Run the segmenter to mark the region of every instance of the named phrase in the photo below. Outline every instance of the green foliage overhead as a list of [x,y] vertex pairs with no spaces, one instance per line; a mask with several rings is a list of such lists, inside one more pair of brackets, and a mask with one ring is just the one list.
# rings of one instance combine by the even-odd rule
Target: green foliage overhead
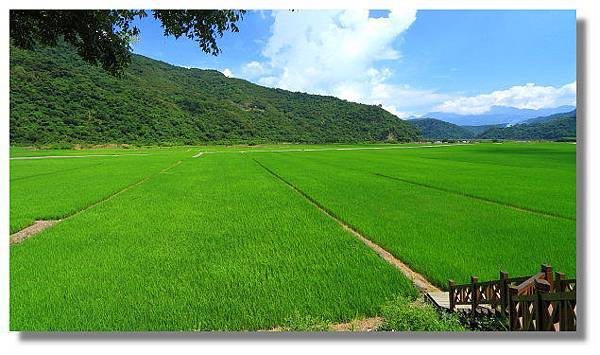
[[[32,49],[38,46],[57,46],[62,40],[73,46],[84,60],[92,64],[101,64],[104,69],[115,75],[122,75],[124,68],[131,62],[130,43],[139,33],[139,29],[131,23],[136,19],[148,16],[145,10],[10,10],[10,37],[13,45],[21,48]],[[152,10],[153,17],[162,24],[165,36],[173,36],[177,38],[184,36],[197,42],[204,52],[217,55],[220,51],[216,43],[216,36],[222,37],[225,31],[239,32],[235,22],[241,20],[245,10]]]
[[533,123],[527,123],[501,128],[493,128],[481,134],[478,138],[487,139],[531,140],[554,140],[561,139],[565,137],[576,137],[576,110],[564,114],[552,115],[550,119],[537,118]]
[[10,136],[11,144],[28,145],[39,145],[51,143],[86,143],[93,144],[116,143],[151,144],[250,143],[285,142],[307,143],[409,141],[418,139],[418,131],[392,114],[376,106],[352,103],[332,97],[312,95],[262,87],[243,80],[228,78],[214,70],[189,69],[178,67],[137,55],[133,55],[131,64],[120,78],[110,75],[105,71],[82,60],[71,47],[60,45],[33,51],[12,47],[10,57]]

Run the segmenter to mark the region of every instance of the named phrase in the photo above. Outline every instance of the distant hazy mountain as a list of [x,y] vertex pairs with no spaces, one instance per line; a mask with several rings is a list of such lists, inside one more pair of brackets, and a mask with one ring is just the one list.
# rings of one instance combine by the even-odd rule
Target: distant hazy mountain
[[472,131],[463,127],[437,119],[429,118],[419,118],[407,120],[408,123],[419,129],[424,139],[464,139],[473,138],[474,136]]
[[576,137],[576,111],[574,110],[569,112],[560,114],[556,114],[545,117],[539,117],[534,122],[524,123],[502,128],[493,128],[482,133],[476,138],[488,139],[531,140],[552,140],[564,138],[572,138]]
[[565,105],[554,108],[542,109],[537,110],[531,109],[519,109],[514,107],[504,106],[493,106],[489,111],[482,114],[463,115],[459,114],[443,112],[432,112],[425,115],[427,117],[438,119],[458,125],[465,126],[476,126],[502,124],[514,124],[523,122],[529,119],[572,111],[576,107],[569,105]]

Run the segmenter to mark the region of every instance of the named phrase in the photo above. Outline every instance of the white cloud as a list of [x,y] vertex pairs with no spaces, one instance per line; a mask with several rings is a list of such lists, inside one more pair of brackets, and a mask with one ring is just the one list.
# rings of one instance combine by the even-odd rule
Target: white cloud
[[369,18],[368,10],[324,11],[273,11],[274,21],[271,35],[262,53],[278,78],[276,86],[285,89],[310,92],[329,91],[334,84],[359,76],[364,77],[375,61],[386,59],[399,59],[400,53],[391,46],[394,39],[409,27],[416,18],[416,10],[392,11],[387,18]]
[[[556,88],[549,86],[545,87],[530,84],[470,97],[442,94],[434,90],[420,89],[401,84],[394,80],[394,72],[386,66],[393,60],[394,68],[401,69],[401,53],[394,46],[399,36],[410,27],[416,18],[416,9],[392,10],[387,17],[369,18],[368,10],[322,11],[271,11],[274,21],[269,35],[262,52],[263,60],[247,62],[240,69],[241,76],[262,85],[309,93],[334,96],[351,101],[380,105],[385,109],[401,117],[435,110],[462,113],[484,113],[494,105],[503,105],[524,108],[537,108],[573,104],[575,100],[575,83]],[[457,68],[450,68],[451,73],[457,72]]]
[[266,19],[267,15],[266,13],[268,12],[265,10],[258,10],[259,16],[260,14],[261,19],[264,19],[262,20]]
[[402,119],[406,119],[410,117],[412,115],[411,114],[406,112],[400,111],[398,111],[397,107],[392,105],[393,106],[389,106],[385,105],[387,106],[382,106],[382,108],[393,114]]
[[233,77],[234,75],[232,71],[228,68],[225,68],[222,72],[225,76],[229,78],[229,77]]
[[463,114],[480,114],[489,111],[492,106],[510,106],[525,109],[532,109],[549,108],[564,105],[575,105],[576,99],[576,83],[574,82],[559,87],[547,86],[539,86],[532,83],[519,86],[514,86],[508,89],[495,91],[491,93],[467,97],[464,96],[445,101],[441,104],[435,107],[433,111],[449,112]]
[[430,107],[446,100],[450,99],[450,95],[440,94],[432,90],[425,90],[413,88],[407,85],[390,84],[385,82],[387,74],[379,72],[379,74],[363,81],[359,80],[349,81],[342,82],[333,86],[331,92],[334,96],[351,101],[361,102],[368,104],[381,104],[385,109],[401,118],[407,117],[411,114],[405,111],[408,109],[414,112],[423,111],[427,111]]
[[387,60],[400,60],[401,54],[393,45],[395,41],[416,19],[416,10],[392,10],[387,17],[369,18],[368,11],[353,10],[339,11],[273,11],[274,22],[271,29],[271,34],[262,52],[265,60],[261,62],[253,61],[242,66],[242,76],[266,86],[325,95],[332,95],[346,100],[370,104],[380,104],[389,111],[400,116],[408,116],[406,112],[400,112],[397,108],[410,109],[420,105],[432,106],[450,98],[427,90],[417,90],[408,86],[389,83],[393,75],[392,70],[381,65]]
[[247,63],[242,66],[242,75],[249,78],[253,78],[261,76],[265,74],[267,70],[266,69],[263,64],[257,61],[252,61]]

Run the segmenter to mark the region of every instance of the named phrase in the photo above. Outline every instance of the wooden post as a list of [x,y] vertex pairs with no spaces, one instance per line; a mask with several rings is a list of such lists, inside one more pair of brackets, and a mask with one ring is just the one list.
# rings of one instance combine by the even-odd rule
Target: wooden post
[[564,317],[562,314],[560,319],[559,326],[561,331],[576,331],[576,321],[574,317],[574,309],[572,308],[576,305],[573,303],[577,301],[575,300],[570,301],[568,296],[563,300],[561,302],[561,306],[564,311]]
[[449,296],[449,308],[450,312],[453,312],[455,308],[455,282],[452,280],[448,280]]
[[546,280],[535,280],[535,308],[536,326],[536,330],[541,331],[550,330],[547,323],[552,320],[548,320],[546,316],[547,310],[544,303],[542,299],[542,295],[551,291],[551,284]]
[[511,331],[520,330],[519,321],[519,316],[517,307],[517,303],[512,299],[518,295],[518,289],[515,285],[508,286],[508,295],[507,293],[508,298],[507,303],[508,301],[509,324],[509,330]]
[[564,273],[560,272],[556,272],[555,275],[555,284],[554,291],[557,292],[565,292],[566,286],[565,282],[564,281],[566,277]]
[[479,298],[478,291],[479,289],[476,284],[479,278],[475,276],[471,276],[471,309],[472,317],[474,318],[475,316]]
[[501,315],[504,317],[506,314],[506,312],[508,304],[508,273],[506,272],[500,271],[500,299]]
[[545,274],[544,277],[544,278],[551,286],[553,283],[553,274],[551,265],[543,264],[541,266],[541,272]]
[[[564,300],[559,300],[561,301],[557,301],[555,307],[560,307],[558,315],[559,319],[559,330],[564,331],[562,330],[567,330],[568,326],[567,327],[568,309],[569,305],[568,301]],[[565,274],[560,272],[555,272],[555,281],[554,292],[561,293],[565,291],[566,285],[564,281],[565,279]]]

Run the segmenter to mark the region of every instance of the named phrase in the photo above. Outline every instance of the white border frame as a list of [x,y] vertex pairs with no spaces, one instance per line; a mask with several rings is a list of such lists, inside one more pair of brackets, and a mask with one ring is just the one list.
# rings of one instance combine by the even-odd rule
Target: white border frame
[[[571,353],[598,347],[598,328],[592,319],[599,319],[600,315],[590,294],[600,295],[600,287],[592,282],[598,279],[591,267],[591,258],[599,253],[600,221],[588,217],[600,215],[599,190],[593,182],[600,181],[597,159],[600,155],[599,112],[593,98],[598,97],[598,73],[590,63],[600,63],[598,52],[600,17],[595,0],[548,0],[544,1],[526,0],[431,0],[427,1],[401,0],[392,1],[294,0],[268,0],[258,1],[222,0],[218,2],[202,0],[107,1],[57,1],[49,2],[23,0],[4,3],[0,18],[3,34],[2,69],[2,118],[0,122],[0,198],[2,198],[0,218],[0,240],[6,240],[5,248],[0,248],[0,272],[2,282],[0,288],[0,332],[5,353],[75,354],[84,351],[88,354],[103,354],[130,351],[132,346],[149,354],[199,350],[244,353],[271,353],[341,352],[352,354],[399,352],[422,353],[426,351],[497,354],[533,352]],[[9,54],[8,23],[9,9],[62,8],[189,8],[302,9],[310,8],[319,9],[359,8],[382,9],[398,6],[422,9],[576,9],[578,24],[578,132],[580,140],[578,146],[578,252],[579,277],[584,276],[588,283],[579,287],[586,300],[583,321],[584,330],[574,337],[552,337],[529,334],[525,336],[505,334],[467,334],[458,336],[439,334],[399,334],[395,336],[366,336],[362,334],[339,336],[327,334],[319,335],[293,334],[270,335],[251,333],[207,333],[197,336],[175,333],[167,334],[147,333],[143,334],[99,335],[25,336],[16,332],[8,333],[9,265],[8,229],[9,213],[8,203],[9,91]]]

